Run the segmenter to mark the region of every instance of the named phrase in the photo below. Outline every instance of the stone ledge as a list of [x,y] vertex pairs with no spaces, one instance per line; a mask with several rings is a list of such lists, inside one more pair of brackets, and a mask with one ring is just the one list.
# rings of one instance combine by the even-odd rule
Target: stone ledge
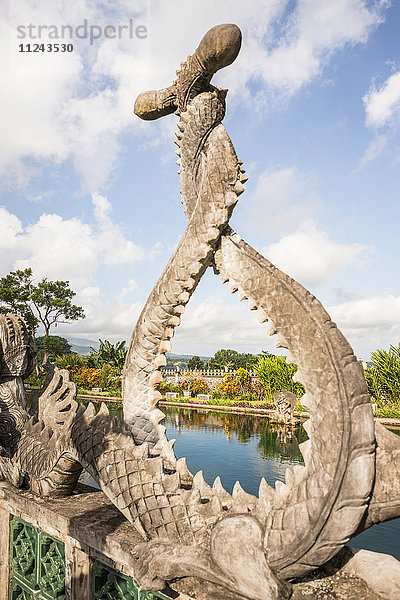
[[23,519],[28,522],[65,542],[67,537],[72,538],[94,558],[99,558],[117,570],[134,577],[134,547],[143,541],[135,529],[101,491],[87,491],[89,486],[80,487],[81,492],[66,498],[58,499],[44,499],[34,495],[28,491],[15,489],[8,482],[0,482],[0,504],[10,513]]

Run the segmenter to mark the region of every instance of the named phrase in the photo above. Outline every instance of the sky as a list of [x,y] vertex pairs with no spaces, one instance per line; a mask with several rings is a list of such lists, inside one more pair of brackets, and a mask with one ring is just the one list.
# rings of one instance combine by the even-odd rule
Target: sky
[[[231,219],[231,226],[252,246],[317,296],[346,336],[358,357],[367,361],[372,351],[400,342],[399,176],[400,172],[400,2],[384,0],[367,1],[355,0],[201,0],[77,0],[70,2],[59,0],[2,0],[0,11],[1,68],[0,205],[0,277],[15,269],[32,267],[36,278],[68,280],[87,318],[53,329],[53,334],[90,339],[128,340],[145,301],[186,228],[186,222],[180,199],[174,140],[177,118],[174,114],[152,122],[143,122],[133,114],[133,103],[139,92],[170,86],[181,61],[192,53],[207,29],[221,23],[235,23],[242,29],[243,45],[237,61],[214,76],[213,84],[229,89],[224,124],[247,171],[248,182]],[[188,305],[171,347],[174,353],[211,355],[223,347],[245,352],[274,351],[274,340],[257,318],[209,269]],[[71,51],[26,52],[28,45],[57,44],[73,45]]]

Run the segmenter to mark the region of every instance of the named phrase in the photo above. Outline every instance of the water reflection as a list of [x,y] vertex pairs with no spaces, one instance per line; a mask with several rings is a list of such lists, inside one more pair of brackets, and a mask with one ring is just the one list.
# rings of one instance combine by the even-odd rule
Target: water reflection
[[170,432],[180,434],[185,431],[195,430],[205,433],[222,433],[228,441],[233,440],[240,444],[248,444],[254,438],[257,442],[257,448],[262,458],[267,459],[274,458],[280,461],[291,460],[295,462],[304,462],[298,445],[307,439],[307,435],[302,427],[290,427],[284,424],[273,424],[267,418],[261,417],[256,418],[252,415],[225,413],[207,410],[196,410],[171,407],[163,407],[166,417],[164,424]]
[[175,452],[178,458],[186,455],[189,468],[194,473],[202,469],[206,481],[211,485],[219,474],[225,488],[231,492],[237,479],[248,493],[257,494],[261,478],[264,477],[271,486],[277,480],[284,481],[286,469],[293,463],[304,463],[298,445],[308,438],[302,427],[289,427],[282,424],[271,424],[267,418],[241,414],[225,413],[203,409],[194,410],[170,407],[162,407],[167,416],[164,422],[169,439],[176,438]]
[[[167,415],[164,421],[169,439],[176,438],[175,453],[178,458],[185,456],[190,470],[195,473],[199,470],[203,470],[204,477],[210,485],[218,475],[229,493],[237,479],[248,493],[257,494],[261,476],[271,485],[277,480],[284,481],[286,469],[294,464],[304,464],[298,445],[307,439],[307,435],[302,427],[289,427],[282,424],[272,424],[265,417],[220,412],[203,409],[195,410],[163,406],[162,410]],[[374,527],[349,542],[353,546],[391,554],[400,560],[400,518]],[[122,419],[122,406],[109,403],[110,416],[117,416]],[[83,477],[86,484],[96,484],[86,473]],[[399,429],[395,433],[400,434]]]

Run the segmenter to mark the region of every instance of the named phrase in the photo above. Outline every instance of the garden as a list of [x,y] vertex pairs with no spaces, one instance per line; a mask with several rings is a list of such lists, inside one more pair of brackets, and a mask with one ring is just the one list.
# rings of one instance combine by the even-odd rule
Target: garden
[[[165,379],[157,386],[163,396],[168,393],[168,401],[178,403],[211,405],[258,409],[274,409],[274,392],[288,390],[298,397],[295,411],[305,411],[300,401],[304,391],[302,384],[293,382],[293,376],[297,369],[296,365],[288,364],[284,356],[276,356],[264,351],[262,355],[242,355],[234,351],[218,351],[213,360],[221,368],[231,369],[218,378],[204,376],[204,371],[199,369],[185,372],[179,372],[177,381],[172,382]],[[93,389],[102,390],[96,394],[116,398],[121,398],[121,375],[127,352],[124,340],[113,345],[108,341],[99,340],[99,350],[92,349],[91,355],[84,356],[71,352],[67,340],[54,336],[36,339],[39,350],[38,363],[45,357],[58,367],[69,371],[71,380],[76,383],[79,395],[93,395]],[[388,350],[379,349],[372,353],[364,371],[371,396],[371,402],[376,405],[375,415],[384,418],[400,418],[400,343],[397,347],[392,344]],[[38,368],[27,381],[28,386],[36,387],[44,383],[45,371]],[[229,361],[226,365],[221,361],[221,356]],[[248,368],[238,365],[247,364]]]

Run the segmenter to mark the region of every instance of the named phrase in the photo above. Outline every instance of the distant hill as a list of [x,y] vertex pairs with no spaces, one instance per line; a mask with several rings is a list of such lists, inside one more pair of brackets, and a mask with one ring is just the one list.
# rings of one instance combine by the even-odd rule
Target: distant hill
[[[99,341],[95,341],[87,338],[81,338],[69,337],[65,339],[67,339],[71,346],[72,352],[75,352],[81,355],[89,355],[91,352],[91,347],[98,351],[99,345]],[[177,354],[169,352],[166,353],[167,361],[167,366],[172,368],[176,362],[182,362],[181,367],[185,368],[184,367],[193,355],[194,354]],[[206,362],[212,357],[209,356],[200,356],[200,359]]]
[[92,346],[97,351],[99,347],[99,342],[85,338],[75,338],[69,337],[66,338],[71,346],[71,350],[81,355],[90,355]]
[[[180,355],[168,352],[166,353],[167,363],[165,368],[174,368],[175,364],[179,361],[181,370],[186,368],[189,360],[194,356],[198,356],[198,355],[188,354],[182,354]],[[213,357],[208,356],[199,356],[202,361],[206,362]]]

